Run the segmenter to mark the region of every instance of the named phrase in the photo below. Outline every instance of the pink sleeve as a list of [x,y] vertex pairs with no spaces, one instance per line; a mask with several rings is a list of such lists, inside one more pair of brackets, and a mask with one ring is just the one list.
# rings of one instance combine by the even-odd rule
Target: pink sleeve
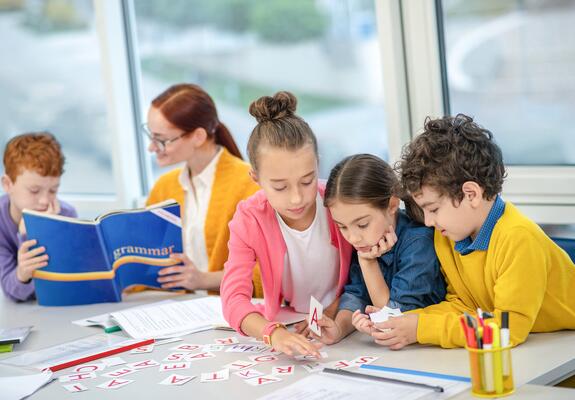
[[241,324],[244,318],[249,314],[254,312],[261,313],[261,308],[254,306],[251,302],[253,287],[252,280],[253,270],[256,263],[256,257],[254,249],[245,241],[250,237],[247,227],[249,217],[238,207],[234,216],[229,225],[230,231],[230,239],[228,243],[229,253],[228,259],[224,266],[224,274],[220,288],[220,292],[224,317],[231,327],[241,334],[244,334],[241,329]]

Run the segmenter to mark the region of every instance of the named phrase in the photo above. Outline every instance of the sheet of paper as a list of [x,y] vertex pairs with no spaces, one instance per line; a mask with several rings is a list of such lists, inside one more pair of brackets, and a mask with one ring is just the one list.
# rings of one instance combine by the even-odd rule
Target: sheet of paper
[[52,371],[44,371],[42,372],[29,375],[13,376],[4,376],[0,378],[1,398],[4,400],[19,400],[31,395],[46,384],[52,380]]
[[429,394],[429,390],[425,391],[406,386],[383,383],[375,383],[365,380],[360,380],[352,379],[336,376],[329,376],[322,374],[313,374],[293,384],[261,397],[260,400],[298,400],[302,399],[311,400],[342,400],[347,399],[380,400],[394,399],[411,400],[419,399]]
[[184,332],[192,332],[210,329],[214,326],[224,324],[220,298],[212,296],[184,301],[176,301],[158,306],[132,309],[112,313],[111,315],[127,334],[136,339],[166,337],[170,335],[178,335]]
[[57,345],[34,351],[26,352],[10,358],[3,359],[0,364],[5,364],[35,368],[40,370],[69,361],[101,353],[105,351],[135,343],[133,339],[118,335],[101,333]]
[[386,306],[374,313],[369,314],[369,316],[372,322],[376,323],[383,322],[387,321],[390,317],[394,317],[403,315],[400,309],[393,309],[389,307]]
[[[109,328],[117,326],[117,322],[113,320],[110,313],[102,314],[81,319],[73,321],[71,323],[81,326],[100,326],[104,328]],[[120,311],[123,311],[133,309],[139,309],[149,307],[155,307],[164,304],[168,304],[174,301],[170,299],[152,303],[141,306],[131,307]]]
[[321,328],[318,324],[318,321],[322,318],[323,314],[323,307],[321,303],[311,295],[310,302],[310,306],[308,319],[308,323],[310,330],[319,336],[321,336]]

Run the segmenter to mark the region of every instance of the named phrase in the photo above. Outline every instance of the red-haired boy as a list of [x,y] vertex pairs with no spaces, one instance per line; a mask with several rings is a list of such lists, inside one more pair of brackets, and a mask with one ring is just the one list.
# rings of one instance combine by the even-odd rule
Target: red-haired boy
[[23,134],[12,138],[6,146],[3,159],[5,171],[1,179],[3,188],[6,194],[0,197],[0,282],[5,295],[16,301],[24,301],[34,298],[34,285],[31,279],[34,271],[47,265],[48,256],[44,247],[31,248],[36,245],[36,240],[26,240],[26,236],[22,216],[23,209],[27,209],[73,217],[77,216],[75,209],[70,205],[57,199],[57,194],[63,169],[64,159],[60,145],[53,135],[45,132]]

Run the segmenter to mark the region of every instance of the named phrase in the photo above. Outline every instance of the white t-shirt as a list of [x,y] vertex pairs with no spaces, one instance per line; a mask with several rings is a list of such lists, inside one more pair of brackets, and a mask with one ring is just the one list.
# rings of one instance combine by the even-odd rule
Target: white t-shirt
[[184,167],[179,177],[179,181],[185,192],[185,219],[183,229],[183,239],[184,251],[186,255],[200,271],[207,271],[208,267],[208,259],[204,233],[206,217],[210,201],[217,164],[223,151],[221,147],[214,157],[201,173],[195,176],[190,179],[189,169]]
[[296,311],[305,313],[309,312],[309,306],[310,296],[313,295],[324,307],[329,305],[336,298],[339,275],[339,252],[331,243],[331,238],[326,210],[322,203],[322,200],[318,193],[316,200],[316,214],[310,227],[303,231],[294,230],[288,226],[276,211],[276,215],[287,249],[282,280],[282,293],[284,297]]

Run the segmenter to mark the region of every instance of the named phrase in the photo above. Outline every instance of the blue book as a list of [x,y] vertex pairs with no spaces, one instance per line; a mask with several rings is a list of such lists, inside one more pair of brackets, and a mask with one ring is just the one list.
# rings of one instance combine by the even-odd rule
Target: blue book
[[35,271],[33,276],[38,304],[48,306],[62,306],[121,301],[122,290],[134,285],[142,285],[154,288],[162,286],[157,282],[158,272],[163,267],[179,264],[179,261],[170,258],[170,253],[182,253],[182,237],[179,205],[172,200],[142,209],[115,211],[100,216],[93,221],[79,219],[24,210],[24,218],[28,239],[37,239],[37,246],[45,246],[49,258],[47,266]]

